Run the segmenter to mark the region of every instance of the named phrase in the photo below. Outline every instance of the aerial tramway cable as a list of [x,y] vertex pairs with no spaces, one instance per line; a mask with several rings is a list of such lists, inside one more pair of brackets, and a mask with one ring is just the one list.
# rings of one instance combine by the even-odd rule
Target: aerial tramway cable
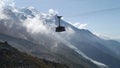
[[79,14],[77,14],[69,16],[63,16],[66,18],[76,17],[85,16],[97,13],[106,12],[111,11],[120,10],[120,7],[115,7],[117,8],[111,8],[99,10],[88,12],[83,13]]

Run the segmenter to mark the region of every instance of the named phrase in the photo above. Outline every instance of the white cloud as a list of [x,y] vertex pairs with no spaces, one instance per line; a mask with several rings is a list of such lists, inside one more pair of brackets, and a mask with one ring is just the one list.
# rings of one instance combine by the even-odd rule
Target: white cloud
[[98,32],[94,32],[92,33],[99,37],[106,40],[112,39],[110,35],[106,34],[96,33]]
[[120,36],[116,36],[114,37],[111,38],[120,42]]
[[72,23],[72,25],[80,29],[86,29],[86,26],[89,24],[83,23],[75,22],[77,23]]
[[107,34],[103,34],[95,32],[92,33],[99,37],[106,40],[112,40],[110,39],[116,40],[120,42],[120,36],[114,36]]
[[23,26],[27,28],[27,32],[34,34],[39,33],[42,31],[42,33],[45,32],[47,32],[47,29],[42,22],[44,21],[38,19],[41,17],[37,16],[33,18],[29,18],[24,21]]
[[57,14],[59,13],[55,10],[51,9],[50,8],[48,12],[50,13],[48,14],[54,14],[52,15]]
[[0,0],[0,14],[1,12],[0,19],[2,19],[7,18],[5,14],[4,13],[4,8],[9,5],[12,5],[13,4],[13,0]]

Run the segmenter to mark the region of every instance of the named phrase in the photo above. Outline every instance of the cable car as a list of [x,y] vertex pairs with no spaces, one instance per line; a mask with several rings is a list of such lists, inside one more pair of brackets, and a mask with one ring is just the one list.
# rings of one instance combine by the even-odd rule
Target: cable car
[[60,24],[60,20],[62,16],[57,16],[59,25],[58,24],[58,28],[57,26],[55,31],[57,32],[61,32],[66,31],[64,26],[61,26]]

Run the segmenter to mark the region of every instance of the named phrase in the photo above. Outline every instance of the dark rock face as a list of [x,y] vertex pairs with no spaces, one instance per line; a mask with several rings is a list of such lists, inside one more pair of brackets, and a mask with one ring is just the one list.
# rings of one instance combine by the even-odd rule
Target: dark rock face
[[3,42],[0,42],[0,68],[70,68],[66,65],[57,63],[48,61],[44,59],[40,59],[35,57],[33,57],[24,53],[23,53],[12,47],[7,43],[7,41]]

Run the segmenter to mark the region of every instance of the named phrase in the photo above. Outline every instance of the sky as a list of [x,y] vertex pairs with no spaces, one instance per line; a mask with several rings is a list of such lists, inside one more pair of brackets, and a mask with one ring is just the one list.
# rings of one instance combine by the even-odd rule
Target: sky
[[34,7],[41,12],[45,12],[44,13],[48,12],[49,9],[52,9],[58,12],[58,15],[62,15],[64,20],[70,22],[76,26],[79,27],[87,29],[100,36],[102,35],[108,37],[115,39],[119,39],[120,41],[120,29],[119,31],[120,27],[120,0],[14,0],[16,6],[19,7],[25,7],[32,6]]

